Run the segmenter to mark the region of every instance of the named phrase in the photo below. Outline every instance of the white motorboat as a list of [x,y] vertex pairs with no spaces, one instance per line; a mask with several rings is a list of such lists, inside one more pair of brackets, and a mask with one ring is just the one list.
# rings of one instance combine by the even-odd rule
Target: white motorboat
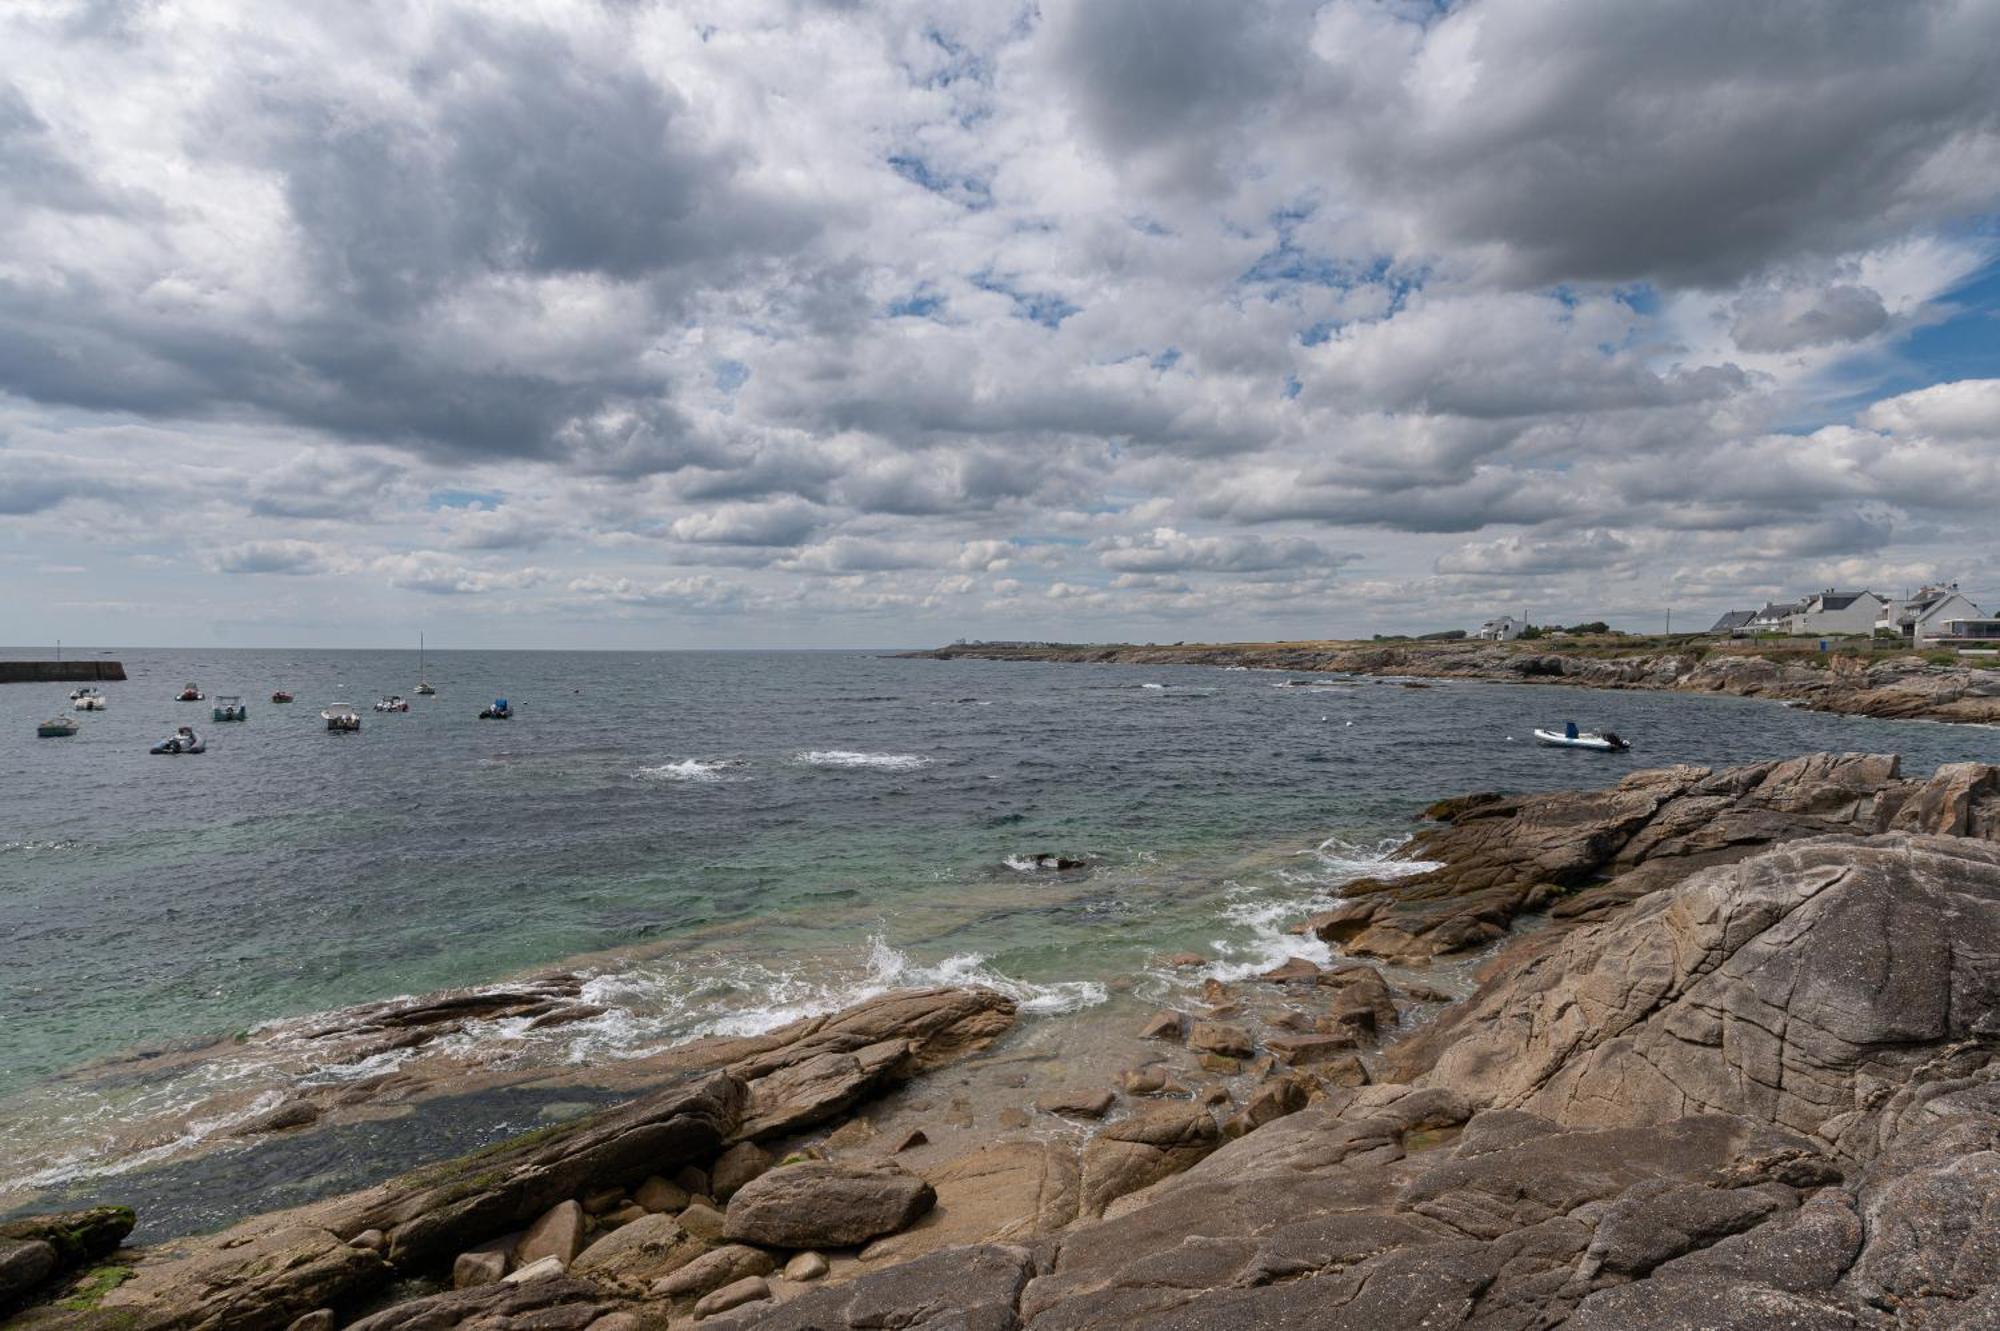
[[1577,732],[1554,731],[1537,728],[1533,732],[1538,742],[1546,746],[1576,748],[1604,752],[1620,752],[1629,750],[1632,745],[1613,732]]
[[322,710],[321,715],[329,732],[358,732],[361,728],[361,717],[352,706],[344,703],[337,703],[330,705]]
[[89,711],[106,710],[108,703],[104,695],[94,687],[86,686],[70,693],[71,706],[78,711]]
[[378,700],[374,705],[374,710],[378,712],[409,712],[410,704],[399,695],[392,695]]

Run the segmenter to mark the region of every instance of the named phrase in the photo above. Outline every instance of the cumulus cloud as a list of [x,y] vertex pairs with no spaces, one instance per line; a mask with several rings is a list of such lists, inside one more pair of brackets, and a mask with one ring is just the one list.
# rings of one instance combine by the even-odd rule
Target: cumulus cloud
[[[1991,557],[2000,481],[2000,381],[1962,377],[2000,251],[1984,222],[2000,201],[2000,9],[1977,0],[1882,4],[1375,0],[892,0],[878,7],[709,0],[700,5],[296,5],[241,3],[0,10],[0,495],[12,536],[54,559],[108,573],[145,558],[192,604],[228,594],[202,580],[234,572],[355,575],[373,597],[327,601],[328,624],[503,603],[513,624],[692,616],[828,641],[883,634],[1281,632],[1337,579],[1355,630],[1530,596],[1597,616],[1661,595],[1726,597],[1856,560],[1885,571]],[[31,595],[7,588],[0,609],[44,636]]]

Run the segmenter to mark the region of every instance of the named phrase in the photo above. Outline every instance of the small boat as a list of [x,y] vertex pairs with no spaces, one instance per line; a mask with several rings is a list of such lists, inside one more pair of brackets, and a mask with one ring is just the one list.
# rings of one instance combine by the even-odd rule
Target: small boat
[[424,641],[423,636],[420,632],[420,680],[414,691],[417,696],[436,696],[436,689],[428,682],[427,673],[424,664]]
[[399,695],[390,695],[379,700],[374,705],[375,712],[402,712],[407,713],[410,709],[410,704]]
[[93,711],[106,710],[108,703],[104,695],[94,687],[87,686],[70,693],[70,701],[73,708],[79,711]]
[[329,732],[358,732],[361,728],[361,717],[352,706],[344,703],[331,704],[321,711],[321,715]]
[[189,682],[184,685],[182,690],[177,696],[176,701],[187,702],[203,701],[206,697],[195,682]]
[[510,704],[506,698],[496,698],[492,704],[479,713],[479,719],[511,719],[512,714]]
[[74,718],[67,715],[59,715],[37,725],[37,736],[44,738],[72,737],[79,732],[80,726]]
[[174,734],[151,747],[149,752],[155,755],[188,755],[205,753],[205,743],[197,733],[189,726],[180,726]]
[[270,700],[273,704],[288,704],[294,701],[294,695],[288,691],[279,690],[272,693]]
[[1630,750],[1631,745],[1615,733],[1607,731],[1602,733],[1574,731],[1574,726],[1565,731],[1554,731],[1537,728],[1533,732],[1538,742],[1546,746],[1577,748],[1603,752],[1621,752]]
[[238,722],[247,722],[248,716],[247,709],[238,695],[219,695],[212,710],[212,720],[217,723]]

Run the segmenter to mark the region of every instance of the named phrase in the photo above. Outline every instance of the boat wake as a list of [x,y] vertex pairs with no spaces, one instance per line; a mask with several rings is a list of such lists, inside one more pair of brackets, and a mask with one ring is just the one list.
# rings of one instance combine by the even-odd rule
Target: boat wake
[[798,761],[809,766],[840,769],[870,769],[890,771],[903,771],[914,770],[930,765],[931,758],[916,755],[871,753],[841,750],[807,751],[798,755]]

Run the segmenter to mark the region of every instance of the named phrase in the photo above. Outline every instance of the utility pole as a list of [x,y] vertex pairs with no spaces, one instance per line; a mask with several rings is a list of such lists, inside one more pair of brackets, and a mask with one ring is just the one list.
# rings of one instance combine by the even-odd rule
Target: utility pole
[[1666,636],[1671,637],[1672,633],[1671,626],[1671,609],[1666,610],[1665,632]]

